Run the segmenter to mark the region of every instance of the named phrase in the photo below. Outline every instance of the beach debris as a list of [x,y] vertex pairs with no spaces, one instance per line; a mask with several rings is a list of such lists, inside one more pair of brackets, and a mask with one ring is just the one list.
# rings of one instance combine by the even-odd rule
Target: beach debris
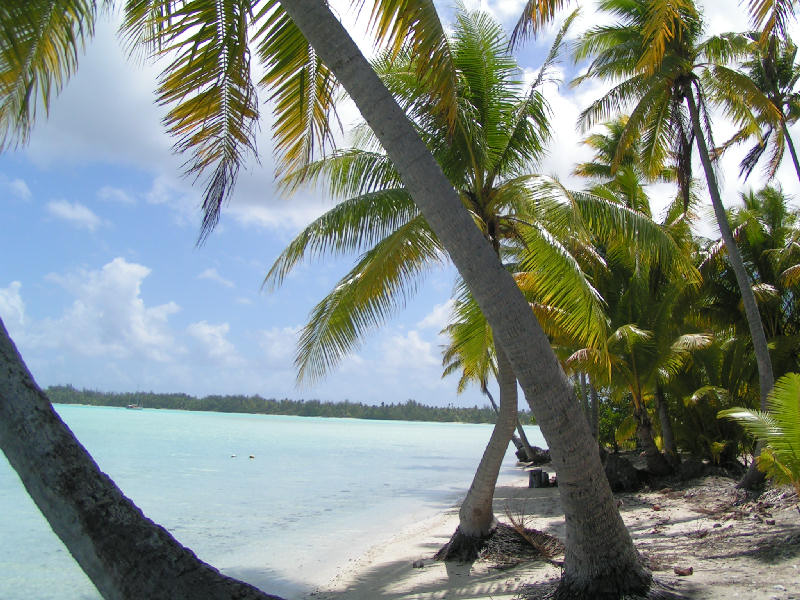
[[420,559],[412,562],[412,568],[423,568],[424,566],[424,561]]
[[673,570],[676,575],[683,576],[688,576],[693,574],[693,568],[692,566],[684,567],[679,567],[675,566]]
[[652,506],[652,510],[655,511],[661,511],[662,509],[662,508],[660,505],[656,504],[653,505]]
[[765,522],[768,525],[775,525],[776,522],[775,519],[766,519]]

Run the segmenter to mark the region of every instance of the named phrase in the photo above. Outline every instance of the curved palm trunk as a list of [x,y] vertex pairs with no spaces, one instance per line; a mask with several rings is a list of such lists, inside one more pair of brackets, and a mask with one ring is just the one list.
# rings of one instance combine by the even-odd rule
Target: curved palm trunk
[[789,132],[788,127],[785,120],[782,120],[781,124],[785,139],[790,152],[797,176],[800,181],[800,162],[798,162],[798,158],[794,144]]
[[498,370],[498,382],[500,390],[500,403],[497,420],[468,492],[459,509],[459,526],[450,540],[436,555],[436,559],[447,560],[470,561],[475,560],[484,540],[491,535],[497,524],[493,511],[494,493],[501,465],[513,433],[517,418],[517,382],[510,365],[495,341]]
[[[691,85],[687,85],[688,89],[685,95],[688,106],[697,144],[716,218],[725,247],[741,293],[746,317],[753,343],[760,383],[760,406],[762,411],[766,411],[766,399],[774,384],[774,377],[766,337],[753,291],[751,281],[744,266],[742,258],[733,236],[721,198],[709,155]],[[763,481],[763,474],[756,468],[754,460],[739,486],[751,489]]]
[[105,599],[170,599],[180,598],[228,600],[232,599],[276,599],[249,585],[223,575],[209,565],[199,560],[193,552],[179,544],[165,529],[149,520],[116,486],[100,469],[55,412],[47,398],[35,383],[0,320],[0,446],[28,492],[52,528]]
[[[529,461],[534,457],[534,453],[523,427],[520,421],[518,412],[517,410],[516,425],[516,430],[518,434],[518,437],[512,434],[511,439],[518,451],[521,448],[525,450],[525,454]],[[496,414],[499,414],[500,411],[494,399],[485,384],[481,384],[481,390],[488,398]]]
[[650,587],[651,575],[642,565],[618,511],[601,463],[597,447],[574,399],[571,387],[530,307],[510,274],[504,268],[462,204],[457,194],[408,120],[323,0],[283,0],[282,5],[355,102],[363,116],[380,140],[422,213],[456,265],[492,328],[523,390],[550,449],[554,467],[558,473],[562,506],[565,511],[567,536],[564,568],[559,594],[564,598],[596,598],[644,591]]

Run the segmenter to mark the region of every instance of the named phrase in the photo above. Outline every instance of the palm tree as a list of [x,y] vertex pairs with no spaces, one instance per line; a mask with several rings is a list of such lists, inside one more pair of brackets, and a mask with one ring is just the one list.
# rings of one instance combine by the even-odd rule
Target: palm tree
[[753,411],[739,407],[736,407],[719,412],[718,417],[734,420],[765,444],[765,448],[758,459],[758,468],[764,472],[778,484],[791,483],[800,495],[800,374],[788,373],[778,380],[768,400],[769,412]]
[[[747,35],[754,41],[750,47],[750,57],[742,65],[746,74],[766,97],[775,109],[765,114],[761,113],[743,127],[714,153],[719,154],[735,143],[741,143],[751,138],[756,138],[756,143],[748,152],[740,163],[740,175],[747,179],[770,145],[772,149],[769,160],[764,171],[769,179],[773,178],[783,158],[785,149],[788,148],[797,175],[800,180],[800,163],[787,126],[800,118],[800,94],[794,90],[800,75],[800,65],[794,63],[798,47],[788,38],[780,40],[772,36],[766,48],[757,42],[761,34],[753,32]],[[709,76],[705,83],[714,93],[717,81]],[[741,107],[742,114],[746,114],[747,107]],[[725,89],[718,91],[724,97]]]
[[[463,206],[460,199],[415,130],[325,3],[318,0],[286,0],[282,7],[309,43],[301,47],[290,45],[298,38],[289,31],[281,43],[266,44],[265,56],[277,57],[282,47],[288,48],[275,67],[285,66],[293,76],[303,71],[303,99],[317,92],[319,64],[327,65],[355,102],[385,148],[410,193],[465,280],[500,341],[550,447],[561,483],[562,502],[567,518],[567,547],[560,596],[595,598],[599,589],[606,595],[642,592],[650,586],[651,576],[642,565],[617,510],[590,433],[573,400],[570,386],[530,308],[511,275],[505,270]],[[0,15],[0,67],[4,69],[0,91],[0,123],[4,124],[3,140],[9,128],[30,119],[30,108],[66,79],[74,63],[69,60],[83,39],[81,27],[93,22],[94,3],[75,3],[91,18],[82,22],[69,11],[67,22],[57,19],[51,2],[13,3],[14,12],[4,3]],[[143,7],[142,16],[149,30],[159,32],[175,13],[173,42],[180,48],[181,39],[189,45],[203,41],[187,34],[195,27],[216,32],[217,9],[229,3],[197,1],[191,8],[206,7],[194,21],[183,3],[160,2],[129,4],[129,8]],[[230,168],[241,153],[220,154],[225,160],[218,183],[209,189],[206,224],[213,225],[225,193],[230,189]],[[188,109],[224,112],[229,115],[242,106],[239,85],[219,103],[192,102]],[[233,67],[246,61],[229,61],[227,51],[216,55],[212,51],[186,55],[187,61],[206,59],[222,66],[213,72],[228,77],[227,65]],[[399,21],[430,41],[422,13],[401,10]],[[278,4],[269,1],[259,15],[274,28],[285,22],[272,11]],[[218,130],[231,149],[243,148],[224,118]],[[39,53],[43,41],[53,39],[65,42],[48,53]],[[15,42],[32,39],[33,52],[21,53]],[[14,443],[23,445],[18,431],[3,440],[4,449]],[[237,22],[239,38],[245,35],[246,10]],[[187,93],[202,91],[175,77],[172,84],[186,86]],[[294,115],[317,115],[308,102]],[[418,54],[423,56],[441,57],[434,46]],[[226,32],[213,38],[217,45],[237,32]],[[379,2],[397,9],[396,2]],[[62,460],[62,466],[68,469],[71,460]],[[36,89],[35,80],[46,83]],[[428,1],[413,5],[433,6]],[[303,66],[296,69],[298,55]],[[271,41],[282,40],[277,33]]]
[[[702,18],[692,3],[686,2],[675,12],[662,15],[664,28],[675,32],[663,45],[663,52],[655,53],[646,32],[657,24],[646,0],[602,0],[601,9],[614,13],[620,20],[614,26],[593,28],[582,37],[576,53],[577,58],[594,56],[588,73],[576,81],[594,77],[617,82],[614,88],[582,113],[581,122],[587,127],[625,104],[635,104],[623,134],[617,159],[631,141],[642,135],[644,157],[651,175],[660,169],[670,149],[677,158],[679,182],[688,203],[692,142],[696,142],[716,218],[741,295],[758,365],[762,407],[774,381],[770,356],[752,287],[728,223],[709,153],[707,141],[711,133],[704,92],[698,72],[710,70],[712,76],[727,86],[730,96],[738,95],[760,112],[770,113],[776,110],[746,77],[724,66],[722,62],[743,54],[748,41],[742,36],[732,34],[701,40]],[[758,472],[753,469],[740,484],[751,488],[759,481]],[[738,115],[736,110],[740,103],[728,103],[727,107],[734,115],[746,120],[747,115]]]
[[[520,71],[507,53],[507,43],[500,26],[484,14],[459,11],[450,47],[458,81],[458,110],[453,133],[448,135],[449,123],[439,115],[430,113],[428,85],[415,77],[417,58],[410,52],[377,62],[376,70],[413,121],[498,257],[504,258],[507,244],[517,242],[539,251],[534,261],[539,273],[528,282],[529,287],[546,291],[560,311],[553,317],[562,327],[576,331],[592,328],[604,337],[603,313],[590,286],[556,243],[543,221],[529,208],[536,202],[535,178],[526,171],[541,155],[549,133],[546,104],[538,88],[558,50],[571,18],[565,24],[537,81],[524,90],[518,82]],[[429,264],[443,259],[442,247],[412,203],[398,175],[367,129],[360,136],[359,145],[308,165],[289,178],[288,185],[324,177],[328,188],[346,199],[301,232],[276,261],[264,282],[277,284],[305,254],[366,248],[357,264],[315,308],[302,333],[296,360],[300,378],[317,378],[359,343],[367,329],[380,325],[413,291],[417,277]],[[497,423],[460,512],[460,527],[438,557],[445,559],[473,560],[483,542],[495,529],[492,501],[501,463],[517,420],[517,381],[498,344],[493,343],[501,398]]]
[[0,321],[0,440],[4,454],[41,512],[104,598],[147,598],[160,599],[189,598],[227,600],[231,598],[256,599],[277,599],[247,584],[225,576],[179,543],[165,529],[146,518],[142,513],[99,468],[57,414],[45,395],[36,384]]

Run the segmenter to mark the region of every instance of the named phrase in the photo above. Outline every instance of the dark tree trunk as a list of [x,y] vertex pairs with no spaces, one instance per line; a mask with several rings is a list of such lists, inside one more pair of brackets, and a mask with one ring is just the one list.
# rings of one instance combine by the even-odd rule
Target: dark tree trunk
[[223,575],[213,567],[199,560],[193,552],[179,544],[165,529],[149,520],[116,486],[100,469],[53,409],[48,399],[35,383],[0,320],[0,446],[42,514],[105,599],[136,600],[172,600],[180,598],[203,600],[258,599],[277,599],[249,585]]
[[505,356],[495,339],[495,351],[497,359],[498,373],[497,377],[500,390],[500,404],[497,421],[476,472],[469,490],[459,509],[459,526],[449,541],[436,555],[437,559],[464,562],[475,560],[486,539],[492,534],[497,525],[493,510],[494,491],[502,462],[517,421],[517,381]]
[[675,443],[669,412],[663,390],[660,386],[657,386],[654,396],[662,433],[662,438],[665,457],[673,468],[677,468],[680,462],[680,460]]
[[781,124],[786,142],[787,146],[788,146],[793,163],[798,179],[800,181],[800,162],[798,162],[798,158],[794,144],[789,132],[789,130],[785,120],[781,120]]
[[590,383],[591,409],[591,413],[592,417],[591,422],[591,430],[595,441],[599,441],[599,395],[593,383]]
[[[685,95],[688,106],[700,157],[702,163],[713,208],[730,264],[734,272],[742,298],[745,314],[752,340],[758,369],[760,389],[760,406],[762,411],[767,411],[766,399],[774,384],[774,376],[766,337],[750,279],[732,233],[722,201],[711,162],[695,99],[692,84],[688,82]],[[755,489],[764,479],[764,475],[756,468],[754,460],[743,479],[738,485],[747,489]]]
[[282,6],[347,91],[380,141],[428,223],[446,249],[484,314],[511,365],[548,445],[559,480],[559,490],[566,519],[567,534],[562,589],[575,597],[596,598],[613,592],[620,595],[646,592],[652,577],[643,565],[621,518],[604,472],[596,445],[575,401],[573,391],[529,305],[510,274],[502,265],[414,128],[323,0],[282,0]]
[[653,475],[660,476],[666,475],[672,472],[672,468],[664,456],[658,449],[654,441],[652,426],[652,422],[645,406],[641,406],[634,409],[634,415],[637,421],[636,433],[639,444],[644,452],[647,464],[647,471]]

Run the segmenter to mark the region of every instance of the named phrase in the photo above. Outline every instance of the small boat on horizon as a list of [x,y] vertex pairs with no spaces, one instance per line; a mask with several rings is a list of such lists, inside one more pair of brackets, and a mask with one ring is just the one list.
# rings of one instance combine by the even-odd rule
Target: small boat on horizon
[[142,410],[143,408],[141,401],[137,404],[129,404],[125,407],[130,410]]

